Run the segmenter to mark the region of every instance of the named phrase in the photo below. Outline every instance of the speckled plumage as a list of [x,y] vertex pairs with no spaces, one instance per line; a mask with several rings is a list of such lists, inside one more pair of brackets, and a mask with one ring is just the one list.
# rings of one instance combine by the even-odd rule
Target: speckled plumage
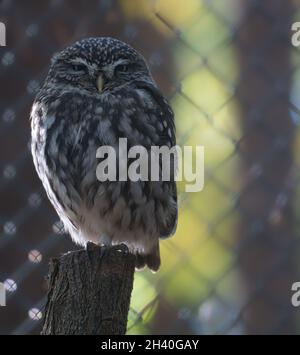
[[[172,110],[157,87],[142,56],[136,51],[121,41],[109,38],[90,38],[76,43],[54,56],[48,75],[34,102],[31,115],[32,141],[32,153],[35,166],[49,198],[72,238],[77,244],[86,245],[87,241],[105,244],[126,244],[131,252],[137,254],[137,267],[148,265],[152,270],[158,270],[160,263],[158,240],[173,235],[176,228],[177,216],[177,205],[176,186],[174,181],[136,181],[99,182],[96,177],[96,169],[99,161],[96,157],[96,150],[103,145],[116,146],[119,138],[128,138],[128,148],[134,145],[143,145],[148,151],[152,146],[175,145],[175,130]],[[97,87],[97,79],[100,74],[103,79],[103,90],[100,94]]]

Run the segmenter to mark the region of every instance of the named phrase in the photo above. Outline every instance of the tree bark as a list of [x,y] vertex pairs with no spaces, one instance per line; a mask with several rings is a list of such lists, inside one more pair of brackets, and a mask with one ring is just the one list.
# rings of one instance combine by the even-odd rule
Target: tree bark
[[86,250],[81,250],[65,254],[61,258],[51,260],[48,298],[45,311],[44,325],[42,335],[110,335],[125,334],[133,282],[135,266],[135,257],[129,253],[125,246],[105,248],[89,243]]

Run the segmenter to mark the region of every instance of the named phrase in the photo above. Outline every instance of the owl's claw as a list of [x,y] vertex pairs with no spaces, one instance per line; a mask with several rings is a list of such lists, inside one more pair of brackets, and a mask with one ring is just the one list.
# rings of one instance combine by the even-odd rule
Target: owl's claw
[[110,247],[106,245],[101,245],[100,256],[101,260],[102,259],[108,254]]
[[93,261],[92,255],[94,247],[95,249],[95,244],[90,242],[88,242],[86,246],[86,250],[88,258],[90,262],[91,265],[92,263],[92,259]]
[[91,264],[93,262],[93,258],[92,256],[93,250],[97,247],[101,248],[100,249],[100,260],[104,258],[108,253],[111,247],[106,245],[95,244],[90,242],[88,244],[87,242],[86,250]]
[[129,249],[126,244],[121,243],[123,244],[113,246],[112,248],[117,251],[124,253],[122,254],[127,254],[129,253]]

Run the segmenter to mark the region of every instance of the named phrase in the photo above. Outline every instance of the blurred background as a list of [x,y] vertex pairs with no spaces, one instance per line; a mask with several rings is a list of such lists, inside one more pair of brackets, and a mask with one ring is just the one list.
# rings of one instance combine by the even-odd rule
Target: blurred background
[[109,36],[118,38],[132,45],[146,57],[157,82],[172,104],[176,117],[178,144],[183,145],[203,145],[205,149],[205,188],[200,193],[185,193],[179,183],[179,222],[176,236],[161,243],[162,267],[156,276],[147,271],[136,273],[128,326],[128,334],[289,334],[300,333],[300,310],[291,305],[291,285],[300,279],[300,63],[299,49],[291,45],[292,23],[300,20],[300,1],[286,0],[82,0],[24,1],[2,0],[0,4],[0,21],[7,25],[7,46],[0,49],[0,278],[7,290],[7,307],[0,307],[0,334],[38,334],[41,329],[47,287],[46,278],[49,258],[77,248],[64,233],[56,214],[47,199],[34,170],[28,144],[30,133],[29,114],[32,101],[46,74],[50,59],[54,53],[77,40],[91,36]]

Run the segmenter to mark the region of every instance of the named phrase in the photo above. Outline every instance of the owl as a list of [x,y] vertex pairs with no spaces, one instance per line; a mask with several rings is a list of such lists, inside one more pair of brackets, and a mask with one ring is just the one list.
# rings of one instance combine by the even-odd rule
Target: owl
[[[147,266],[153,271],[157,271],[160,266],[159,239],[170,237],[176,231],[177,217],[177,195],[174,175],[167,181],[160,179],[153,181],[140,180],[136,181],[116,179],[115,181],[98,181],[96,171],[100,161],[97,157],[98,147],[109,146],[118,150],[118,142],[122,137],[127,139],[128,149],[138,145],[150,152],[152,146],[165,146],[172,147],[176,145],[174,116],[171,108],[157,86],[142,55],[128,45],[118,40],[110,38],[89,38],[77,42],[53,56],[47,77],[34,101],[30,117],[31,121],[31,150],[35,167],[49,199],[74,242],[85,247],[88,242],[107,246],[125,244],[130,252],[136,255],[136,268],[141,269]],[[162,170],[162,162],[160,158],[158,169]]]

